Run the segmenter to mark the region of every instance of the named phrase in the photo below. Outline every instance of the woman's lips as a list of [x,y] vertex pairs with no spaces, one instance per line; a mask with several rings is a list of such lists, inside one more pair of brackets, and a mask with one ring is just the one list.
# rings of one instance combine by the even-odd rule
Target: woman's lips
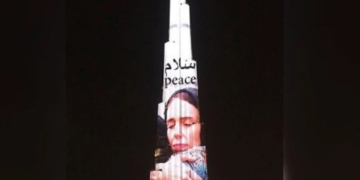
[[188,149],[188,145],[186,144],[175,144],[171,147],[173,147],[173,150],[178,151],[182,151]]

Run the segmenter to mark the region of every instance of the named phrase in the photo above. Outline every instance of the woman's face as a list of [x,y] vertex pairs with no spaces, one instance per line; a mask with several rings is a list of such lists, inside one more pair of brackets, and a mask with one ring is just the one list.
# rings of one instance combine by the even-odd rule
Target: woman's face
[[201,143],[200,137],[201,127],[199,119],[199,112],[197,108],[191,104],[186,101],[182,100],[178,98],[174,98],[171,102],[168,107],[167,114],[167,134],[169,142],[171,147],[174,152],[184,151],[195,146],[199,146]]

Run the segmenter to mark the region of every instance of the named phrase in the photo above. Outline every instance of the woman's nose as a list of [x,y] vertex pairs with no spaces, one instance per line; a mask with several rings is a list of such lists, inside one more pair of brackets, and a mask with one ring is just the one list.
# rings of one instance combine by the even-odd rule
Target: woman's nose
[[182,133],[182,129],[180,125],[179,126],[178,124],[174,126],[174,130],[173,133],[174,131],[174,136],[177,137],[181,137]]

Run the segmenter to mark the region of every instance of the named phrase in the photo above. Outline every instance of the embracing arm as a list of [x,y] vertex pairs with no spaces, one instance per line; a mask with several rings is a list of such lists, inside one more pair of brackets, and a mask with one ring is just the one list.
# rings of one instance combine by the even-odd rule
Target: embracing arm
[[194,172],[191,168],[184,164],[184,162],[193,162],[197,159],[191,156],[176,156],[169,159],[166,163],[157,165],[157,170],[150,172],[150,180],[202,180],[202,178],[198,176],[196,172]]

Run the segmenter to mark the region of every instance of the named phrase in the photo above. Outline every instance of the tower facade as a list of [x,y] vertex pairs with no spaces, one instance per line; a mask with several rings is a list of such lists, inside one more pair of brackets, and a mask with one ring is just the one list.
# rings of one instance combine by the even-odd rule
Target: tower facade
[[163,91],[162,102],[158,104],[157,131],[157,138],[155,154],[155,169],[150,172],[150,180],[188,179],[197,180],[208,180],[204,128],[204,123],[200,115],[197,72],[197,64],[192,56],[190,22],[190,9],[185,0],[170,0],[169,42],[165,42],[163,83]]

